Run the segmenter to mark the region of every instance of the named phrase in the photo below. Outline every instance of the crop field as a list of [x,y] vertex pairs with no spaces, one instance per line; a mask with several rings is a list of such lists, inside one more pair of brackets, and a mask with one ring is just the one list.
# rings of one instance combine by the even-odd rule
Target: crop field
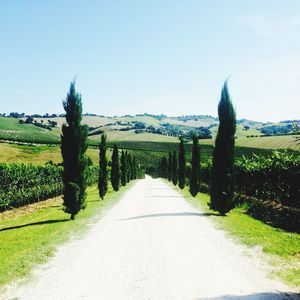
[[0,117],[0,139],[4,140],[17,141],[37,143],[58,143],[60,140],[59,130],[55,129],[51,131],[46,129],[35,126],[31,124],[19,124],[19,120],[14,118],[6,118]]
[[282,136],[271,136],[261,137],[245,138],[237,139],[236,144],[237,146],[250,147],[268,149],[290,149],[300,151],[300,141],[296,142],[296,136],[292,135],[284,135]]
[[[44,164],[50,161],[54,163],[62,163],[61,151],[59,146],[55,145],[41,145],[37,146],[23,145],[10,144],[4,143],[0,143],[0,163],[7,163],[20,162],[27,163]],[[99,150],[96,148],[89,148],[87,151],[87,155],[91,158],[94,164],[98,164],[99,158]],[[107,154],[110,159],[111,152],[109,148]]]
[[[133,130],[130,130],[126,131],[108,131],[106,132],[107,136],[107,141],[109,142],[130,141],[137,142],[141,141],[142,142],[146,141],[157,142],[161,142],[178,143],[178,138],[176,137],[147,133],[142,133],[136,134]],[[96,135],[98,136],[93,136],[89,138],[91,139],[99,141],[100,141],[100,135]]]

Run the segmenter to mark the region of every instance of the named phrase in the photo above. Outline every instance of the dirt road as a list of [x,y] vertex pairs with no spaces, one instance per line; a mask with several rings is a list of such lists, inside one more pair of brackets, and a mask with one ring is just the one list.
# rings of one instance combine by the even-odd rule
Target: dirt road
[[246,248],[237,245],[220,230],[215,229],[209,217],[196,211],[172,188],[160,180],[148,178],[138,181],[132,189],[126,193],[124,197],[96,223],[92,225],[85,237],[71,242],[59,248],[54,258],[47,264],[37,269],[32,279],[27,283],[19,287],[12,287],[3,299],[15,298],[28,300],[41,299],[156,299],[292,299],[296,297],[287,295],[289,288],[278,282],[267,278],[258,267],[259,261],[251,256],[245,254]]

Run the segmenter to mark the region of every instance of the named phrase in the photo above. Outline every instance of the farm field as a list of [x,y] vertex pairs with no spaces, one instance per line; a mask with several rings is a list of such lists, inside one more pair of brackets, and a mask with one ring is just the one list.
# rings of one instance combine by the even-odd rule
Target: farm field
[[[108,131],[106,132],[107,136],[107,141],[112,143],[113,142],[124,142],[128,141],[133,142],[140,142],[138,141],[145,142],[159,142],[174,143],[178,143],[179,139],[176,137],[147,133],[142,133],[136,134],[133,129],[128,131]],[[98,136],[91,136],[90,139],[98,141],[100,141],[100,135],[96,135]]]
[[71,1],[0,1],[0,59],[1,63],[0,116],[0,300],[112,300],[183,300],[190,299],[223,300],[300,300],[300,122],[299,107],[300,85],[300,0],[274,1]]
[[[4,143],[0,143],[0,163],[11,163],[16,162],[23,163],[27,163],[44,164],[51,161],[54,163],[61,163],[62,161],[60,146],[54,145],[47,146],[47,145],[32,146],[28,145],[21,145]],[[99,158],[99,150],[95,148],[89,148],[87,151],[87,155],[91,158],[94,164],[98,164]],[[109,149],[107,154],[110,158],[111,154]]]
[[[118,130],[123,126],[108,125],[117,122],[121,122],[136,121],[143,122],[149,126],[161,126],[165,121],[180,126],[199,126],[198,122],[214,122],[210,119],[200,119],[197,121],[190,120],[185,122],[174,119],[166,119],[158,120],[152,117],[147,116],[135,117],[118,117],[113,118],[90,116],[84,116],[82,122],[92,127],[104,126],[103,129],[107,135],[107,139],[109,143],[120,143],[131,142],[136,143],[140,142],[175,143],[179,143],[178,137],[149,133],[142,133],[136,134],[134,130],[122,131]],[[54,127],[52,131],[38,127],[31,124],[19,124],[18,119],[12,118],[0,117],[0,140],[6,140],[42,144],[56,144],[60,143],[60,127],[65,119],[61,117],[50,119],[58,122],[58,127]],[[261,133],[256,129],[244,130],[242,126],[238,124],[237,131],[236,146],[261,149],[288,149],[300,151],[300,142],[292,135],[257,137]],[[211,128],[213,139],[200,139],[199,143],[203,145],[213,145],[217,129],[217,125]],[[96,145],[100,140],[100,134],[89,136],[89,144]],[[37,120],[47,122],[47,118],[42,118]],[[156,145],[154,148],[148,150],[157,150]],[[253,135],[256,137],[246,137]]]

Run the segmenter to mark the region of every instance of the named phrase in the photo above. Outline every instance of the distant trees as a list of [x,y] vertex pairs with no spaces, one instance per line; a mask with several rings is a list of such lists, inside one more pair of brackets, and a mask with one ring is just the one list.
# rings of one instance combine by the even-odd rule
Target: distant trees
[[170,182],[171,181],[173,176],[172,171],[173,167],[172,166],[172,153],[173,152],[169,151],[168,158],[168,176],[167,178]]
[[101,137],[101,141],[99,147],[99,178],[98,183],[99,195],[102,200],[103,200],[105,195],[107,192],[108,187],[107,168],[106,149],[106,140],[107,138],[105,134],[102,134]]
[[221,99],[218,106],[218,113],[220,122],[214,148],[213,158],[212,177],[210,208],[217,211],[222,215],[225,215],[231,208],[231,201],[233,196],[234,184],[233,180],[234,162],[234,149],[236,125],[236,115],[230,97],[228,90],[227,81],[224,84],[221,94]]
[[127,184],[127,166],[125,153],[122,149],[121,158],[121,185],[124,186]]
[[61,143],[61,149],[63,161],[63,180],[64,188],[63,195],[65,212],[71,214],[71,219],[74,220],[76,214],[82,209],[86,207],[86,173],[88,165],[88,161],[85,153],[87,149],[87,142],[86,144],[88,130],[85,125],[81,125],[82,115],[82,102],[81,95],[76,92],[75,87],[75,82],[72,82],[66,100],[63,101],[63,106],[66,112],[66,118],[67,124],[63,124],[62,128]]
[[113,150],[111,165],[111,182],[112,186],[115,191],[118,191],[120,186],[120,177],[119,162],[119,158],[118,147],[115,143]]
[[181,138],[179,147],[178,164],[178,184],[181,189],[182,189],[185,187],[186,181],[186,174],[185,170],[186,164],[185,151],[183,139],[182,140]]
[[173,151],[172,160],[172,181],[174,185],[177,185],[178,181],[178,172],[177,155],[176,150]]
[[189,189],[192,196],[194,197],[198,194],[200,187],[200,152],[197,135],[194,135],[193,138],[192,157],[191,165],[190,182],[190,189]]
[[166,179],[168,178],[168,161],[166,157],[164,156],[161,160],[159,164],[159,176]]

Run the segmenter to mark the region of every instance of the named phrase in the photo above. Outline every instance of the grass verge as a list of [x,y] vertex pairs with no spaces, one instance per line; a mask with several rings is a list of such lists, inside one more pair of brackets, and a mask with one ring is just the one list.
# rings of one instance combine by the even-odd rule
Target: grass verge
[[[258,246],[268,258],[268,264],[270,267],[270,275],[278,277],[288,285],[300,288],[300,234],[287,232],[268,225],[247,215],[245,207],[239,207],[232,210],[226,217],[210,216],[216,224],[218,228],[226,230],[230,235],[234,237],[240,242],[248,246],[253,247]],[[187,187],[183,191],[176,187],[177,190],[181,192],[187,201],[192,204],[195,208],[204,212],[213,213],[213,211],[209,209],[209,195],[201,193],[195,198],[191,196]]]
[[69,216],[62,211],[62,197],[38,203],[22,208],[0,214],[0,287],[1,287],[19,278],[23,278],[29,275],[34,266],[38,264],[44,263],[53,255],[57,245],[67,241],[73,236],[83,234],[88,224],[96,220],[103,211],[113,206],[121,197],[135,182],[132,182],[116,194],[110,186],[106,196],[103,201],[99,199],[97,186],[88,188],[87,200],[88,204],[86,209],[81,211],[76,217],[75,221],[70,221]]

